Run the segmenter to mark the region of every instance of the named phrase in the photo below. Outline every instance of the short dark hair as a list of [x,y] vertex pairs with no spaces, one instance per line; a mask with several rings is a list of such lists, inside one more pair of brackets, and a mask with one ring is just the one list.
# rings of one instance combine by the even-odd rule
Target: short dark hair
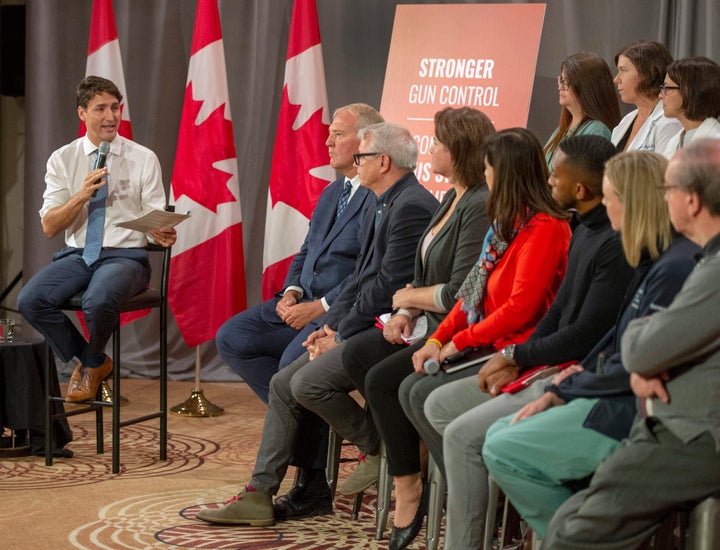
[[672,56],[666,46],[660,42],[647,40],[639,40],[621,48],[615,56],[615,63],[617,67],[620,55],[627,57],[631,62],[639,74],[638,92],[642,95],[655,98],[658,94],[665,77],[667,67],[673,60]]
[[468,107],[454,108],[449,107],[437,112],[434,117],[435,135],[438,141],[447,148],[450,153],[452,162],[453,176],[468,188],[484,184],[484,157],[483,150],[485,139],[496,131],[494,126],[488,117],[481,111]]
[[720,113],[720,65],[706,57],[688,57],[671,63],[667,68],[667,76],[679,86],[679,91],[683,99],[682,106],[685,115],[689,120],[698,121],[717,117]]
[[565,139],[559,143],[559,148],[566,156],[566,161],[574,172],[576,178],[584,185],[597,197],[602,198],[602,182],[605,163],[618,152],[615,146],[607,139],[598,135],[582,135]]
[[500,131],[488,137],[485,146],[486,161],[493,168],[494,176],[490,193],[486,205],[488,216],[493,222],[493,226],[506,242],[510,241],[517,223],[524,224],[536,214],[541,212],[559,219],[567,219],[568,215],[561,208],[553,198],[548,183],[548,170],[542,146],[535,135],[525,128],[508,128]]
[[89,103],[95,95],[106,93],[117,98],[118,102],[122,102],[123,97],[118,88],[112,81],[98,76],[86,76],[78,85],[76,89],[76,105],[86,110]]

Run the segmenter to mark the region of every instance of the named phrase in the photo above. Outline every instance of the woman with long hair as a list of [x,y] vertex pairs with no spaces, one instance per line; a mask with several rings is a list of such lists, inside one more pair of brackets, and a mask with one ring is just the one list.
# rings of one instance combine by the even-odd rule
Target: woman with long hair
[[607,162],[603,185],[605,206],[614,229],[620,231],[626,258],[636,270],[624,307],[615,326],[580,364],[569,367],[556,376],[544,395],[527,405],[515,415],[497,421],[488,432],[482,453],[487,468],[522,516],[542,539],[545,535],[556,509],[573,493],[571,481],[584,479],[592,474],[602,460],[612,452],[629,433],[636,410],[636,401],[630,386],[630,377],[623,367],[620,352],[621,336],[631,320],[649,315],[668,306],[693,268],[699,247],[685,238],[674,235],[661,184],[668,161],[656,153],[633,151],[615,156]]
[[636,109],[627,114],[613,130],[611,140],[620,151],[637,150],[664,152],[670,139],[682,129],[679,122],[664,116],[663,103],[659,98],[660,89],[668,66],[673,60],[666,46],[656,41],[639,40],[624,47],[614,56],[618,72],[614,79],[622,102],[628,104],[635,105]]
[[665,117],[678,119],[682,126],[682,130],[672,137],[665,150],[661,152],[669,159],[681,148],[695,139],[708,138],[720,138],[720,123],[716,118],[720,113],[720,65],[705,57],[691,57],[672,62],[668,67],[664,82],[660,88],[660,97],[663,101]]
[[558,126],[549,139],[544,148],[548,167],[552,168],[552,159],[560,141],[576,135],[595,134],[610,139],[612,130],[621,119],[618,99],[614,89],[612,73],[606,62],[596,54],[591,52],[580,52],[569,56],[561,64],[561,71],[558,77],[558,92],[561,108]]

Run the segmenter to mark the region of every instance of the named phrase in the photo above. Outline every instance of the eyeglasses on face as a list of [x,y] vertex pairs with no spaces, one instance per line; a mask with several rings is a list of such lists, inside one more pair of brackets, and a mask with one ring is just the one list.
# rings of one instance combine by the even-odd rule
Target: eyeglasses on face
[[660,89],[660,93],[663,95],[667,94],[668,90],[676,90],[680,88],[679,86],[673,85],[662,84],[659,89]]
[[361,163],[362,158],[365,157],[376,156],[381,154],[383,153],[377,152],[368,152],[364,153],[357,153],[353,155],[354,164],[359,166]]
[[661,185],[656,186],[658,187],[656,188],[664,194],[667,194],[670,190],[675,189],[679,189],[680,187],[679,185],[675,184],[669,184],[665,183]]
[[569,90],[570,86],[570,85],[569,81],[561,76],[557,76],[557,84],[559,89],[563,91],[565,91]]

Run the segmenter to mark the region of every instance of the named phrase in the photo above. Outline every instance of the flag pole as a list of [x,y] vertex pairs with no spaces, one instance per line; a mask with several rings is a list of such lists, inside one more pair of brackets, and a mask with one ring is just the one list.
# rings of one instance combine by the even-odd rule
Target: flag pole
[[200,373],[201,365],[200,346],[196,346],[195,379],[195,388],[191,391],[191,395],[186,401],[171,408],[170,411],[175,414],[182,416],[195,417],[209,417],[224,415],[224,408],[215,405],[205,397],[203,391],[200,387]]

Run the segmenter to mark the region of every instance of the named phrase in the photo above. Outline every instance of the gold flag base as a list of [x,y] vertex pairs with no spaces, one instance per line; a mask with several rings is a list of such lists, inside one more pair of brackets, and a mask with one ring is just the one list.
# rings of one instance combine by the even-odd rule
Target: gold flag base
[[[113,403],[113,391],[109,387],[106,381],[101,382],[101,400],[107,403]],[[119,397],[120,401],[120,407],[125,406],[130,403],[128,399],[120,395]]]
[[210,417],[224,415],[224,409],[211,403],[204,395],[202,390],[192,390],[189,398],[184,402],[171,408],[170,411],[175,414],[182,416],[195,417]]

